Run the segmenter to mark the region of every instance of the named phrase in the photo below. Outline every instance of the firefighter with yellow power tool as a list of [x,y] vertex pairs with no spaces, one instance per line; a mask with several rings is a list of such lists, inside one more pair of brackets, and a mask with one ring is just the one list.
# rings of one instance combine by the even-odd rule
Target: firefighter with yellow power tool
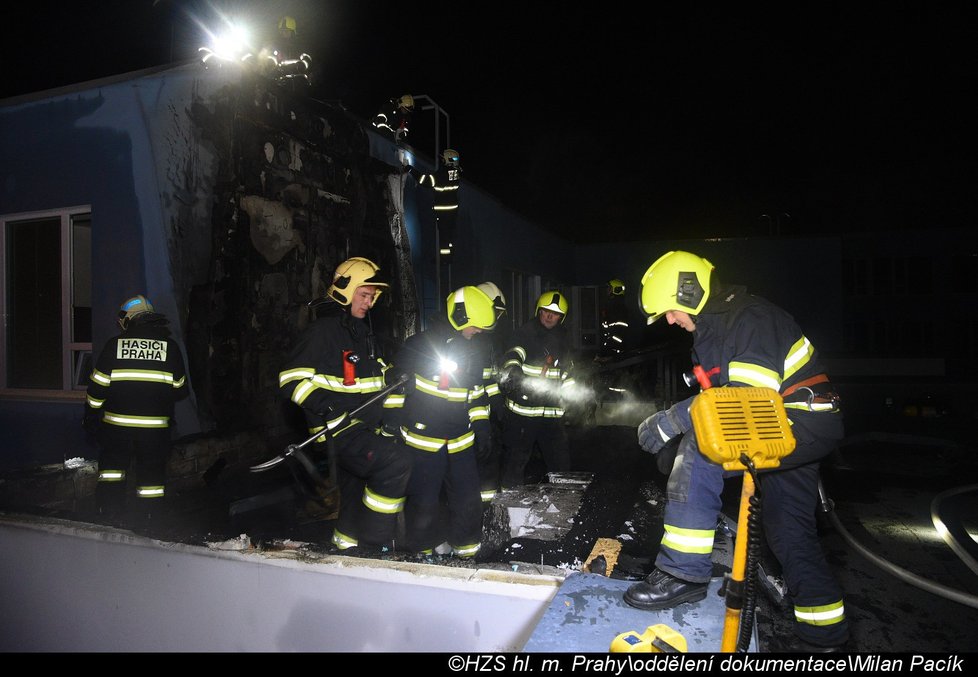
[[[693,400],[690,410],[693,427],[698,437],[701,453],[727,471],[744,471],[732,572],[724,585],[726,612],[721,645],[723,652],[744,651],[749,647],[756,591],[754,585],[758,561],[760,517],[760,486],[756,474],[758,470],[777,468],[783,458],[794,450],[795,440],[780,395],[769,388],[719,388],[706,390]],[[686,652],[686,640],[681,634],[664,624],[648,627],[641,635],[633,631],[621,634],[612,643],[611,652]]]
[[[660,610],[705,598],[712,571],[711,556],[724,479],[746,467],[744,501],[750,503],[757,472],[763,470],[766,518],[760,525],[773,554],[780,561],[793,607],[800,650],[829,650],[844,646],[849,634],[841,591],[819,546],[816,521],[820,461],[833,451],[844,434],[838,397],[820,363],[819,353],[787,312],[741,287],[722,282],[708,260],[690,252],[671,251],[657,259],[642,276],[641,305],[651,323],[661,318],[693,334],[693,357],[702,393],[648,417],[638,428],[639,446],[653,454],[668,454],[670,440],[680,439],[674,458],[662,457],[658,467],[669,475],[663,537],[652,574],[624,592],[624,602],[639,609]],[[721,405],[740,407],[744,421],[762,416],[774,427],[764,433],[775,437],[731,438],[718,417],[711,428],[705,411],[720,417]],[[738,532],[738,547],[744,550],[751,539],[760,540],[757,530],[745,538],[746,530]],[[728,605],[737,604],[738,585],[728,585]],[[762,388],[764,397],[748,391]]]

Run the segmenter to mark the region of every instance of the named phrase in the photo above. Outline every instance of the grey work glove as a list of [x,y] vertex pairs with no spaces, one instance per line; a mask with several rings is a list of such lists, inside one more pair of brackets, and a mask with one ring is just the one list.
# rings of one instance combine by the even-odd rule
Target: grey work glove
[[667,442],[691,429],[692,423],[689,411],[691,398],[675,405],[667,410],[657,412],[643,421],[638,428],[638,441],[641,448],[652,454],[656,454],[664,447]]

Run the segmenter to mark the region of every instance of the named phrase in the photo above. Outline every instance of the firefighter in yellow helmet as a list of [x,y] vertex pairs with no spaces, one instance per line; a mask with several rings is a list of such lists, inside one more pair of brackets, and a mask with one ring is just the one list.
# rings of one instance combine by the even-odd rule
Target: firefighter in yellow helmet
[[[406,446],[413,450],[413,469],[407,492],[405,524],[409,549],[431,555],[437,546],[446,541],[455,556],[465,558],[476,556],[481,544],[482,516],[477,451],[490,445],[489,411],[485,388],[483,355],[470,340],[475,336],[492,328],[497,320],[493,302],[480,288],[464,285],[446,298],[447,318],[433,317],[428,329],[407,339],[394,360],[394,371],[410,376],[403,394],[389,396],[385,404],[385,428],[398,430]],[[439,524],[440,500],[444,491],[448,505],[447,539]]]
[[[308,326],[292,349],[279,375],[280,392],[304,411],[311,435],[320,430],[333,436],[337,459],[337,482],[340,492],[340,512],[332,537],[333,544],[342,551],[357,547],[368,551],[388,546],[394,537],[397,515],[402,510],[410,468],[410,458],[399,451],[391,439],[377,434],[382,414],[381,405],[370,406],[351,420],[347,414],[385,387],[386,363],[375,354],[373,337],[366,319],[369,312],[388,285],[376,264],[367,258],[353,257],[338,264],[326,295],[328,312]],[[317,453],[325,454],[326,437],[316,440]]]
[[601,323],[601,344],[597,361],[606,361],[611,360],[619,356],[629,348],[629,326],[628,311],[625,301],[626,285],[620,278],[613,278],[607,284],[607,292],[600,305]]
[[502,488],[511,489],[523,484],[525,471],[535,445],[539,446],[548,472],[566,471],[570,469],[569,447],[563,422],[565,398],[574,388],[570,337],[563,324],[569,309],[567,295],[555,289],[544,293],[537,299],[535,316],[515,331],[504,356],[498,385],[505,398],[506,409],[503,428]]
[[280,83],[291,87],[300,86],[304,88],[311,84],[311,56],[304,50],[300,44],[297,27],[297,22],[294,17],[286,15],[279,18],[277,27],[278,31],[278,38],[273,46],[263,49],[258,59],[265,73]]
[[[841,591],[819,546],[816,521],[819,463],[844,435],[838,401],[814,347],[788,312],[738,286],[722,283],[709,260],[687,251],[671,251],[654,261],[642,278],[641,305],[650,323],[662,318],[692,334],[701,387],[766,387],[781,393],[797,444],[795,451],[783,459],[778,469],[760,475],[765,507],[763,528],[772,551],[781,563],[794,608],[796,632],[809,648],[840,646],[847,641],[848,631]],[[700,452],[689,414],[692,397],[648,418],[637,428],[640,447],[668,460],[658,466],[669,475],[663,537],[653,573],[625,591],[624,602],[642,609],[659,610],[704,598],[712,573],[711,553],[725,472]],[[668,442],[679,439],[678,450]]]
[[380,132],[398,144],[405,141],[409,132],[410,118],[415,108],[414,97],[408,93],[397,97],[389,99],[375,116],[372,121],[372,126]]
[[[96,491],[97,510],[109,519],[121,517],[124,511],[139,519],[147,518],[162,506],[165,495],[166,466],[170,447],[170,428],[175,402],[188,393],[184,362],[179,345],[170,335],[167,318],[155,310],[152,303],[144,296],[138,295],[125,300],[118,312],[118,323],[122,332],[108,341],[99,355],[88,386],[85,421],[87,429],[98,428],[98,436],[102,449]],[[128,502],[127,486],[130,482],[135,486],[136,503]],[[134,482],[129,481],[130,464],[134,466]]]

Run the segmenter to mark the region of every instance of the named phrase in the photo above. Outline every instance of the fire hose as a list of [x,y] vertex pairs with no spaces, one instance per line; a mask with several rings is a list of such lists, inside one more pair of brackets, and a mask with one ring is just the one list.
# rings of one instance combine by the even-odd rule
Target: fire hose
[[[837,531],[847,544],[872,563],[901,580],[925,591],[973,608],[978,608],[978,597],[940,584],[908,571],[874,553],[860,543],[847,531],[834,511],[834,502],[828,497],[820,479],[818,487],[822,511],[826,514]],[[955,494],[978,489],[978,485],[947,491],[933,499],[931,513],[935,526],[955,552],[970,568],[978,573],[978,563],[966,553],[962,556],[963,550],[957,543],[951,545],[953,539],[938,517],[938,508],[942,499]]]
[[[322,478],[315,465],[302,449],[320,438],[324,438],[327,446],[327,452],[330,474],[334,481],[334,486],[329,489],[327,493],[334,491],[338,488],[335,484],[336,472],[336,454],[332,432],[326,428],[317,431],[302,442],[288,445],[284,452],[265,462],[251,467],[250,472],[261,472],[266,471],[279,465],[291,458],[298,462],[302,467],[313,479],[322,484]],[[351,420],[358,414],[374,404],[384,399],[387,395],[404,385],[410,377],[406,374],[400,376],[396,382],[389,385],[377,392],[357,407],[344,415],[341,419]]]

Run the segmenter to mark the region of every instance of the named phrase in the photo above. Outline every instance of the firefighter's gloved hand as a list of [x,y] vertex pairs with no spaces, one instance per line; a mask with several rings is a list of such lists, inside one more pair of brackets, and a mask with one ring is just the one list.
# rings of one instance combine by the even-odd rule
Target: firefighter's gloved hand
[[516,393],[520,391],[524,377],[522,371],[519,367],[511,367],[504,372],[499,380],[499,387],[501,392],[508,396]]
[[94,442],[96,438],[100,422],[100,416],[94,411],[90,410],[86,410],[82,420],[82,425],[86,435],[86,440],[90,442]]
[[402,440],[402,436],[399,427],[394,424],[389,422],[385,422],[380,426],[379,433],[382,437],[391,438],[394,442],[398,442]]
[[483,461],[490,458],[492,453],[491,437],[483,435],[477,435],[476,440],[476,457],[478,461]]
[[689,409],[692,398],[672,406],[669,410],[657,412],[643,421],[638,428],[638,442],[642,449],[652,454],[657,454],[667,442],[691,429],[692,425]]
[[393,378],[389,380],[388,385],[400,384],[400,387],[394,389],[393,393],[402,394],[406,393],[406,388],[412,380],[410,374],[402,372],[396,374]]

